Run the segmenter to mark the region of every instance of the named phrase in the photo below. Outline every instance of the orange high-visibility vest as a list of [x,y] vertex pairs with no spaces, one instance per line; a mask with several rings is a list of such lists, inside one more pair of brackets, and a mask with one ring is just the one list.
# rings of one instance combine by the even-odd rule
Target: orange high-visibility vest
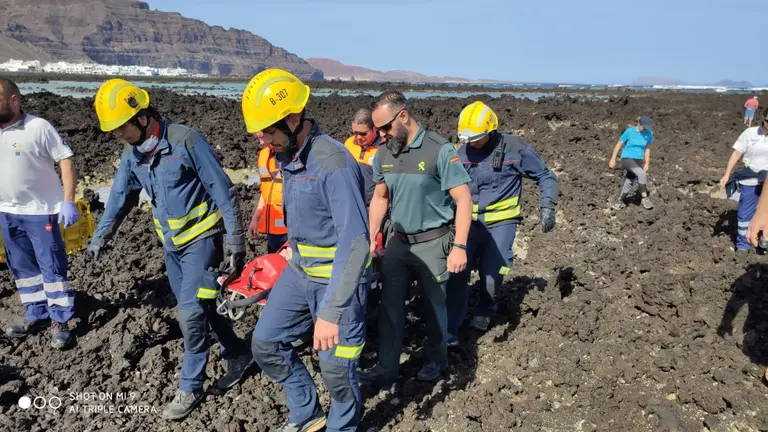
[[265,203],[265,206],[258,224],[258,229],[260,233],[281,235],[287,233],[287,229],[285,225],[282,207],[282,177],[273,152],[270,148],[266,147],[259,152],[258,162],[258,166],[260,178],[260,190]]
[[351,153],[358,163],[370,166],[374,165],[373,164],[373,158],[378,150],[378,146],[370,146],[365,149],[355,143],[355,136],[351,136],[345,141],[344,145]]

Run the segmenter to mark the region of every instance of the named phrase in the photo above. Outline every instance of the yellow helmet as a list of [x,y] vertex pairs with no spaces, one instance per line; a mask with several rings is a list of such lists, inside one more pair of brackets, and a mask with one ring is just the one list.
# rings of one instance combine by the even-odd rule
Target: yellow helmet
[[476,101],[466,106],[460,113],[458,124],[458,137],[462,143],[473,142],[478,140],[486,136],[492,131],[496,130],[498,126],[498,117],[492,109],[480,101]]
[[248,134],[260,131],[276,123],[291,114],[301,113],[305,106],[310,95],[310,88],[290,72],[279,69],[268,69],[261,72],[252,78],[245,88],[242,99],[242,111]]
[[122,79],[110,79],[102,84],[95,97],[94,104],[95,110],[100,123],[101,131],[108,132],[116,129],[124,124],[142,110],[148,108],[150,101],[149,95],[146,91],[127,81]]

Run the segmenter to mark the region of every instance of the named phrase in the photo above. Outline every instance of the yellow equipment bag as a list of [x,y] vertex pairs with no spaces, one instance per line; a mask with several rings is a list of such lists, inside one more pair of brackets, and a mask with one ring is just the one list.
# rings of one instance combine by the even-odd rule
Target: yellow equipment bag
[[[79,220],[71,226],[65,229],[63,227],[63,223],[60,224],[60,231],[62,234],[67,254],[71,254],[83,248],[93,236],[95,229],[95,224],[93,216],[90,211],[90,207],[89,203],[83,200],[77,200],[75,204],[78,210],[79,216]],[[5,250],[2,240],[2,235],[0,232],[0,262],[6,263]]]

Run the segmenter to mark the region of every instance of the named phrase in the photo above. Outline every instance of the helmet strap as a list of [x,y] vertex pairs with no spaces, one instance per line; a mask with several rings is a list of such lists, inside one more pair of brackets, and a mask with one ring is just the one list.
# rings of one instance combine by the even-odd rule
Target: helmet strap
[[[135,142],[129,144],[136,146],[140,145],[147,139],[148,135],[147,133],[150,122],[149,121],[149,117],[157,119],[157,113],[152,107],[141,110],[128,121],[140,130],[140,138]],[[147,123],[143,126],[137,118],[143,116],[148,118]]]
[[302,110],[299,123],[295,130],[291,131],[286,122],[286,117],[277,122],[274,126],[275,127],[286,135],[289,139],[289,143],[287,147],[287,151],[292,157],[297,152],[298,148],[298,135],[302,132],[304,124],[305,116],[305,110]]

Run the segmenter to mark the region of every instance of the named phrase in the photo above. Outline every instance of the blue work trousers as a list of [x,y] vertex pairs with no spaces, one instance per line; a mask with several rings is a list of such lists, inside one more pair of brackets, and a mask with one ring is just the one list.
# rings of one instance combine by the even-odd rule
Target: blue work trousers
[[166,269],[172,290],[178,302],[178,319],[184,342],[184,356],[181,369],[180,390],[190,392],[202,389],[204,381],[210,343],[208,334],[210,330],[220,344],[221,354],[224,359],[231,359],[247,353],[249,348],[247,342],[236,335],[227,317],[216,313],[216,299],[202,299],[197,297],[199,288],[217,289],[216,276],[211,270],[217,269],[223,258],[222,233],[196,241],[180,251],[165,251],[165,259]]
[[759,197],[756,192],[758,186],[754,186],[740,185],[740,194],[737,211],[738,229],[737,227],[736,249],[752,249],[746,237],[749,224],[755,214]]
[[505,275],[509,273],[513,260],[513,244],[515,239],[517,224],[513,223],[487,228],[481,223],[472,221],[467,242],[467,267],[463,272],[456,274],[451,274],[447,287],[448,330],[451,335],[457,335],[458,330],[466,317],[469,293],[469,281],[470,271],[475,260],[479,260],[478,269],[482,288],[478,294],[478,298],[475,309],[475,316],[489,316],[496,311],[496,297],[500,290]]
[[[320,406],[314,381],[292,346],[292,342],[311,329],[319,311],[320,304],[326,292],[327,285],[312,281],[291,266],[287,266],[273,288],[254,330],[252,344],[254,358],[264,373],[285,389],[290,422],[301,423],[309,419]],[[328,432],[355,431],[363,411],[363,403],[358,384],[356,372],[357,361],[366,341],[365,310],[369,286],[367,282],[359,285],[339,323],[339,345],[329,350],[319,352],[321,375],[332,399],[326,427]]]
[[29,320],[38,320],[50,318],[58,322],[65,323],[74,315],[74,293],[67,278],[68,260],[58,221],[58,215],[19,215],[7,213],[0,213],[0,223],[7,262],[14,278],[22,303],[26,308],[25,318]]
[[275,253],[287,240],[287,234],[267,234],[267,253]]

